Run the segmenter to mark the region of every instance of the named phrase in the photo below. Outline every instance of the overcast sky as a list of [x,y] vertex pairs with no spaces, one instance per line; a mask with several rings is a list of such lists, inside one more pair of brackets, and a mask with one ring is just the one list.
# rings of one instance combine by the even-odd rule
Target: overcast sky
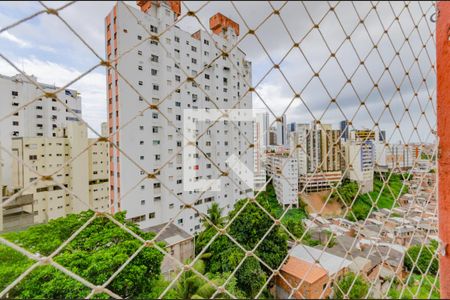
[[[434,24],[429,20],[434,10],[432,2],[414,2],[405,7],[404,2],[378,3],[375,10],[370,2],[349,3],[313,2],[234,2],[234,6],[229,2],[209,2],[197,14],[204,27],[208,27],[208,19],[217,12],[221,12],[240,24],[241,38],[239,45],[253,65],[253,83],[258,93],[276,115],[282,114],[291,103],[286,111],[288,122],[306,123],[318,118],[324,123],[332,123],[337,129],[339,120],[350,119],[357,128],[372,128],[376,122],[384,129],[392,142],[408,142],[412,141],[433,142],[430,130],[435,128],[435,71],[430,68],[435,62]],[[59,85],[64,85],[98,63],[98,59],[62,22],[52,15],[42,14],[0,34],[0,52],[27,73],[36,75],[39,81]],[[112,8],[115,2],[78,2],[61,11],[61,15],[75,30],[100,56],[104,57],[104,17]],[[83,118],[96,129],[100,129],[100,123],[106,120],[106,86],[104,69],[98,68],[71,86],[80,92],[83,100]],[[43,9],[38,2],[0,2],[0,29]],[[186,17],[177,25],[189,32],[196,32],[201,26],[195,18]],[[182,5],[182,12],[199,9],[206,2],[187,2]],[[6,62],[0,59],[0,74],[11,75],[16,73]],[[264,106],[258,96],[253,94],[254,107],[260,108]],[[44,2],[51,7],[59,7],[67,2]],[[249,28],[256,29],[256,35],[245,35]],[[294,42],[299,43],[300,48],[292,48]],[[274,9],[279,10],[280,15],[272,14]],[[291,102],[296,93],[301,97]],[[279,70],[272,67],[274,63],[280,66]]]

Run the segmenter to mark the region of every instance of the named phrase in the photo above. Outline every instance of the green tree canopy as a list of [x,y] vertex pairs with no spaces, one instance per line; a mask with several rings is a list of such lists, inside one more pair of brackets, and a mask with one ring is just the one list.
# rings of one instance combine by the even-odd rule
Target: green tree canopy
[[361,299],[366,298],[369,289],[369,285],[366,280],[361,277],[362,276],[357,276],[353,273],[349,272],[338,282],[334,289],[335,298],[340,299]]
[[[98,217],[79,234],[53,259],[58,263],[95,285],[102,285],[142,244],[141,242],[105,217]],[[153,293],[162,282],[160,276],[160,266],[164,255],[155,248],[144,248],[109,285],[109,289],[123,297],[158,297]],[[38,253],[42,255],[49,255],[92,216],[94,212],[88,211],[49,221],[48,224],[36,225],[24,231],[4,234],[5,238],[12,241],[33,253]],[[21,298],[83,298],[91,291],[80,283],[57,270],[51,266],[43,266],[37,268],[12,290],[8,297]],[[21,271],[31,262],[25,257],[19,258],[14,250],[3,245],[0,249],[0,257],[5,258],[0,264],[4,264],[16,267]],[[125,212],[115,214],[114,218],[123,223],[131,230],[146,239],[151,239],[155,234],[141,232],[135,224],[125,221]],[[0,268],[0,288],[4,288],[16,277],[8,277],[11,273],[11,268]]]
[[[208,255],[206,267],[207,272],[214,274],[231,272],[236,269],[245,257],[245,251],[252,250],[257,246],[255,253],[266,264],[272,268],[278,268],[287,254],[287,234],[283,232],[279,225],[273,227],[274,221],[255,203],[248,203],[243,209],[243,207],[248,200],[244,199],[237,202],[227,218],[229,220],[233,219],[233,222],[229,225],[227,233],[246,250],[243,250],[226,235],[220,235],[214,240],[206,251]],[[236,279],[237,287],[246,293],[246,297],[254,297],[259,291],[267,280],[268,269],[255,258],[250,257],[245,260],[236,273]],[[203,248],[208,244],[211,238],[217,234],[217,230],[213,227],[209,227],[199,234],[196,244],[196,252],[200,253]]]
[[434,256],[437,250],[437,243],[434,241],[427,245],[415,245],[410,247],[407,251],[405,255],[404,261],[404,265],[406,269],[417,274],[431,274],[436,275],[439,267],[439,263],[437,257]]

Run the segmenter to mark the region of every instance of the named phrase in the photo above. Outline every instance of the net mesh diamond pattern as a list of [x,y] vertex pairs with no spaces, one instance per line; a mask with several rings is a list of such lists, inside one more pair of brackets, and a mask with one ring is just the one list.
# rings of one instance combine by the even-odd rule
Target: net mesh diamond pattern
[[[172,24],[155,32],[146,26],[134,4],[120,3],[146,34],[113,59],[97,52],[87,39],[72,25],[65,14],[78,5],[75,1],[62,5],[40,2],[40,9],[0,29],[0,35],[39,19],[54,19],[72,35],[75,42],[82,44],[98,62],[56,90],[50,92],[9,58],[7,52],[0,51],[1,59],[35,86],[40,95],[21,104],[6,114],[0,113],[1,123],[35,105],[41,98],[52,99],[86,126],[94,137],[79,153],[50,172],[36,168],[23,160],[9,148],[0,144],[2,155],[11,158],[25,170],[34,174],[34,179],[13,192],[2,202],[2,207],[12,204],[29,190],[49,182],[69,195],[78,206],[95,212],[84,216],[71,231],[45,253],[36,253],[31,244],[16,240],[9,235],[0,236],[0,244],[26,258],[27,263],[10,278],[0,293],[0,297],[12,296],[17,288],[32,278],[35,271],[44,268],[58,272],[61,283],[84,290],[84,298],[106,297],[123,298],[131,295],[117,293],[117,280],[126,278],[136,260],[152,251],[160,253],[176,267],[164,279],[166,284],[152,295],[159,298],[194,297],[195,293],[173,294],[193,278],[201,281],[205,298],[277,297],[282,298],[427,298],[439,296],[439,279],[437,235],[436,115],[435,25],[430,17],[435,13],[435,2],[258,2],[181,2],[180,14]],[[266,129],[279,126],[285,118],[302,125],[303,140],[296,130],[285,138],[290,141],[281,154],[269,147],[263,154],[266,164],[277,157],[281,159],[280,171],[268,172],[264,183],[254,189],[252,197],[232,200],[236,204],[227,215],[218,219],[196,204],[208,194],[204,191],[191,201],[173,191],[161,171],[171,166],[188,146],[212,167],[218,179],[228,177],[233,188],[242,189],[242,185],[232,173],[237,164],[227,165],[215,160],[202,145],[229,114],[202,79],[217,61],[225,61],[233,72],[240,72],[241,68],[231,57],[240,48],[252,65],[252,77],[240,77],[246,89],[229,107],[238,109],[251,96],[254,108],[263,109],[271,119]],[[88,199],[73,192],[59,177],[92,147],[104,142],[141,172],[140,179],[117,199],[122,204],[144,182],[156,183],[179,202],[176,214],[153,235],[143,234],[128,222],[115,216],[110,209],[96,210]],[[111,72],[141,99],[142,108],[133,118],[125,119],[105,137],[89,122],[80,116],[58,95],[93,72],[102,69],[107,73]],[[223,11],[239,24],[239,35],[227,49],[217,47],[208,60],[195,74],[182,66],[172,47],[163,42],[173,28],[203,29],[212,41],[216,39],[206,20],[215,11]],[[137,156],[122,149],[117,137],[145,114],[156,113],[182,137],[184,143],[155,168],[143,165]],[[159,43],[159,53],[179,67],[181,79],[155,101],[117,67],[132,52],[152,41]],[[130,247],[123,256],[103,258],[117,260],[108,274],[99,274],[94,281],[82,277],[83,271],[65,260],[65,253],[76,251],[73,245],[96,226],[120,230],[121,234],[113,237],[129,241]],[[177,91],[188,85],[196,85],[200,96],[209,98],[210,108],[219,110],[219,117],[212,120],[192,140],[181,132],[164,106]],[[187,210],[197,214],[202,221],[200,232],[195,238],[195,250],[190,259],[182,260],[159,240]],[[239,120],[226,123],[230,131],[236,133],[244,146],[238,157],[258,155],[255,148],[268,132],[258,135],[259,140],[241,131]],[[282,182],[298,194],[296,203],[273,204],[274,195],[278,196],[276,182]],[[304,159],[309,171],[293,183],[285,174],[285,166]],[[362,149],[368,150],[374,161],[370,174],[354,171],[362,165]],[[313,142],[322,144],[320,153],[311,152]],[[221,270],[219,279],[204,271],[209,270]],[[341,130],[331,129],[328,124],[336,124],[343,120]],[[312,188],[319,181],[328,183],[326,188]],[[369,192],[363,183],[368,180],[374,184]],[[66,290],[59,297],[70,297]],[[107,243],[104,238],[98,238],[98,243]],[[346,134],[356,135],[353,141]]]

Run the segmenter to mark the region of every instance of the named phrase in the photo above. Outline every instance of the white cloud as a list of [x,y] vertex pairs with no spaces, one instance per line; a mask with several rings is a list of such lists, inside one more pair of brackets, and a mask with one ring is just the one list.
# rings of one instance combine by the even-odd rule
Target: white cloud
[[34,47],[41,50],[49,52],[55,52],[57,51],[53,48],[49,46],[43,45],[34,45],[30,42],[23,39],[19,38],[16,36],[7,31],[5,31],[0,34],[0,38],[7,40],[16,44],[20,47],[23,48],[34,48]]
[[7,31],[5,31],[0,34],[0,38],[2,38],[12,42],[20,46],[21,47],[30,47],[30,44],[26,41],[22,39],[18,38],[12,34]]

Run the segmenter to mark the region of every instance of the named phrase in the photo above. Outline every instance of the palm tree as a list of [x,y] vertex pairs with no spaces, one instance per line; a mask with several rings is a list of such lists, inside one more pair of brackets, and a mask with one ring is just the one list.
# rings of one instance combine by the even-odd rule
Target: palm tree
[[215,225],[217,227],[222,227],[224,224],[224,217],[222,217],[222,213],[223,209],[217,204],[219,203],[214,202],[208,209],[207,211],[209,222],[205,219],[204,221],[203,219],[203,226],[204,224],[206,230],[211,227],[211,223]]
[[[206,299],[210,298],[215,293],[216,289],[214,285],[218,286],[222,285],[226,281],[222,278],[209,278],[212,284],[199,276],[191,270],[183,272],[174,288],[175,293],[177,298],[182,299]],[[205,262],[200,258],[193,266],[193,270],[194,269],[201,274],[207,277],[212,276],[209,274],[205,274]],[[186,264],[190,263],[190,260],[186,260]]]

